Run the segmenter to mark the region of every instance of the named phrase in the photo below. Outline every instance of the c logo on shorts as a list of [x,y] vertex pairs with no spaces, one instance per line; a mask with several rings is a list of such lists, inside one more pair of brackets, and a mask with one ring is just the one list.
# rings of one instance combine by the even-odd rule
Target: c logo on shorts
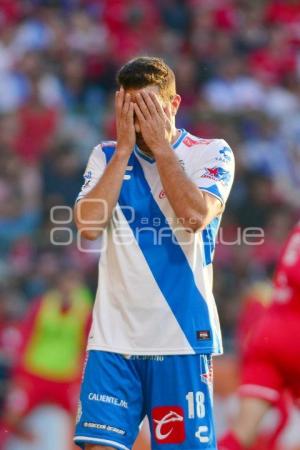
[[161,444],[164,443],[170,443],[175,444],[182,443],[185,439],[184,411],[181,407],[177,406],[160,406],[152,409],[152,416],[154,435],[156,442]]

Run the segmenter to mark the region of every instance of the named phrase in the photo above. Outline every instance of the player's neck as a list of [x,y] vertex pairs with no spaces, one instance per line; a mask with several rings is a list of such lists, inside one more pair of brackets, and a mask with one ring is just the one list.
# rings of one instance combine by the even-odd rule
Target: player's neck
[[[138,146],[140,150],[143,153],[147,156],[148,156],[154,159],[153,153],[152,152],[149,147],[145,144]],[[172,136],[170,143],[171,145],[175,143],[179,137],[182,132],[182,131],[175,128],[173,133]]]

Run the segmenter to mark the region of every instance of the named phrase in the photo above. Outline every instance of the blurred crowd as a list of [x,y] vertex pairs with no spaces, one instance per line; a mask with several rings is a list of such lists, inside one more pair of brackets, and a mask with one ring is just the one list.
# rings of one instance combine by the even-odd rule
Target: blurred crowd
[[[77,272],[93,293],[97,282],[97,252],[90,246],[79,252],[70,210],[82,183],[82,175],[90,151],[100,140],[115,138],[113,101],[116,69],[131,57],[144,54],[162,56],[173,68],[177,78],[177,89],[183,99],[177,123],[197,136],[225,138],[234,150],[237,163],[235,184],[225,213],[216,253],[215,288],[227,349],[232,347],[235,322],[244,293],[250,283],[270,277],[283,242],[292,224],[300,216],[300,1],[294,0],[0,0],[0,329],[0,357],[1,377],[13,362],[11,348],[17,338],[14,327],[24,316],[32,301],[54,286],[57,275],[67,267]],[[261,228],[266,235],[262,243],[259,237]]]

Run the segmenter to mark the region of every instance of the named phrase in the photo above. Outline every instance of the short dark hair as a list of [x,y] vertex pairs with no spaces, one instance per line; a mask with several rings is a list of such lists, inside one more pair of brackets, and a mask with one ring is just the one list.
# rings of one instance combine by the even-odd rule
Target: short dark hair
[[143,56],[141,57],[137,57],[131,60],[121,67],[121,68],[117,74],[117,81],[118,85],[124,87],[124,89],[140,89],[150,85],[158,86],[161,96],[166,99],[172,98],[176,93],[175,76],[173,71],[161,58],[155,57]]

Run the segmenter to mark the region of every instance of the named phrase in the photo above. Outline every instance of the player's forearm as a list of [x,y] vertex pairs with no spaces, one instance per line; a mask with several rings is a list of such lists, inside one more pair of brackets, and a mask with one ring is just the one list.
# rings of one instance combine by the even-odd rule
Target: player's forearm
[[83,237],[90,240],[97,239],[104,230],[111,218],[113,211],[118,199],[129,157],[129,154],[116,151],[98,183],[94,187],[84,198],[79,201],[75,207],[75,221],[78,229]]
[[208,207],[204,195],[186,175],[183,170],[172,148],[163,149],[158,153],[155,154],[157,166],[165,193],[177,217],[187,229],[189,229],[194,232],[202,228],[206,225],[206,218],[208,215]]

